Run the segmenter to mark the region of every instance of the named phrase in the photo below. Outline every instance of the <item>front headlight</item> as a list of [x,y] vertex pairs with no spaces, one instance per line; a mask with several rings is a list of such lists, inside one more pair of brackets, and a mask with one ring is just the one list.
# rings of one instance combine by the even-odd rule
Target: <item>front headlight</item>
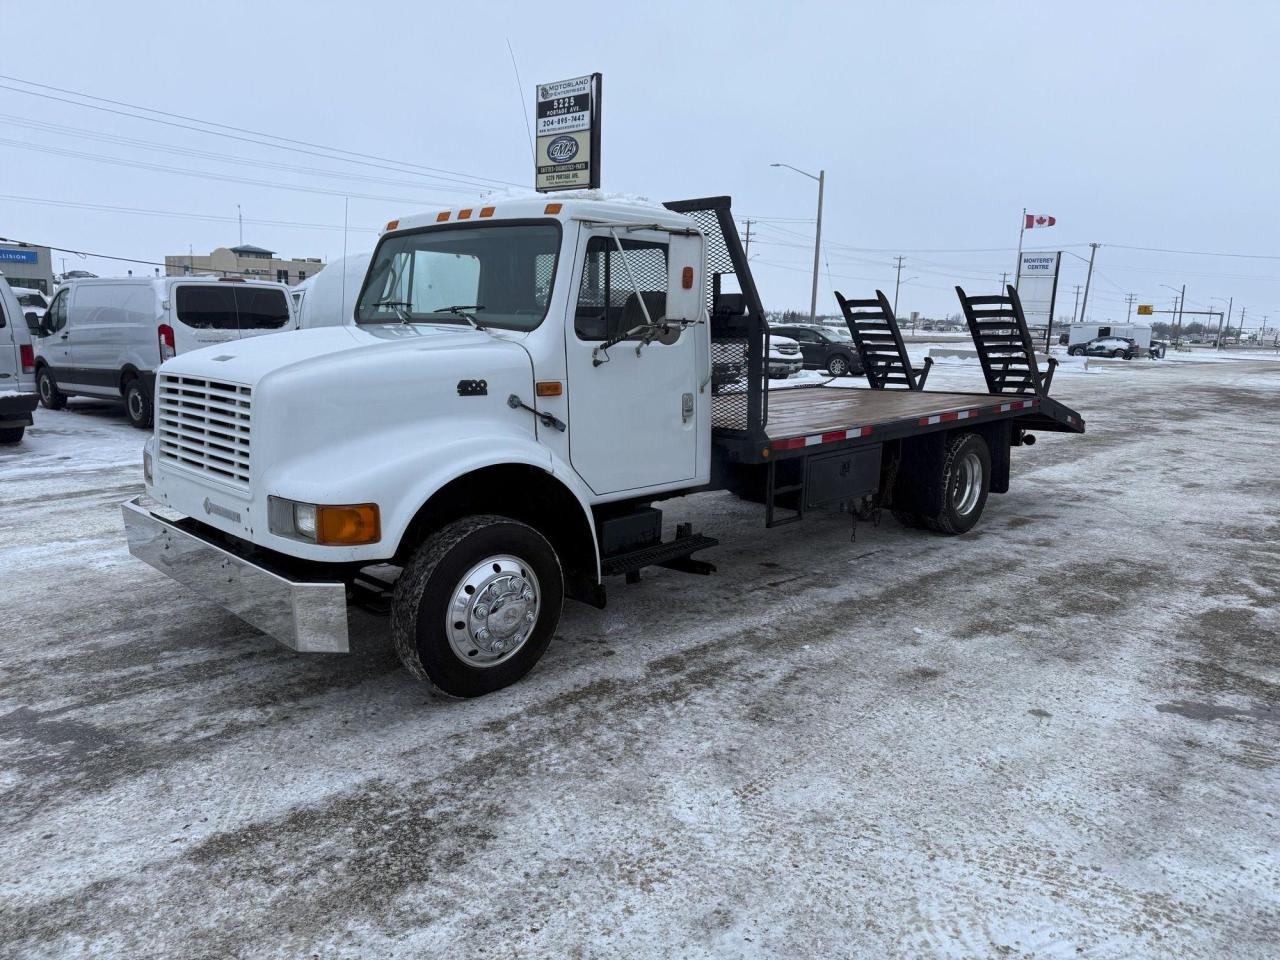
[[359,545],[377,542],[380,538],[380,519],[378,506],[372,503],[348,505],[316,505],[273,496],[268,498],[268,519],[271,532],[281,536],[321,545]]

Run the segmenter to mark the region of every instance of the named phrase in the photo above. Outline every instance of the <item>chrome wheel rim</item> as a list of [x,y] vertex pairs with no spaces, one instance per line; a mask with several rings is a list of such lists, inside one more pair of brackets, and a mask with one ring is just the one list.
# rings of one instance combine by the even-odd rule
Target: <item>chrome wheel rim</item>
[[514,556],[500,555],[485,559],[473,567],[460,579],[453,592],[446,616],[446,634],[453,652],[463,662],[476,668],[489,668],[501,664],[516,654],[530,638],[538,622],[542,599],[538,579],[528,563]]
[[981,494],[983,468],[980,460],[976,453],[971,452],[966,454],[958,464],[953,499],[953,508],[957,515],[965,516],[973,511]]
[[139,422],[143,416],[143,403],[141,395],[137,390],[133,390],[128,393],[127,404],[129,413],[132,419]]

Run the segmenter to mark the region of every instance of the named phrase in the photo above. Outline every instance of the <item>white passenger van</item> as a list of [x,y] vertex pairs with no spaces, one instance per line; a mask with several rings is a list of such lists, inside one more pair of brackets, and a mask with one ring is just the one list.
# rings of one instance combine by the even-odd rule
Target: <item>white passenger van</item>
[[167,277],[75,280],[58,291],[42,321],[36,345],[36,374],[41,404],[50,409],[60,409],[70,395],[124,400],[130,422],[143,429],[151,426],[153,389],[156,368],[165,360],[182,353],[242,338],[294,329],[297,325],[288,286],[282,283],[209,278]]

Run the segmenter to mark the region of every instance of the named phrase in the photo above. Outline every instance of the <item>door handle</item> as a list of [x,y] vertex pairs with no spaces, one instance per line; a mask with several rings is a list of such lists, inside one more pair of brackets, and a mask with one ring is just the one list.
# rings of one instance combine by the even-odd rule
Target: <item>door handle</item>
[[694,395],[691,393],[683,393],[681,402],[682,422],[686,423],[691,419],[694,414]]

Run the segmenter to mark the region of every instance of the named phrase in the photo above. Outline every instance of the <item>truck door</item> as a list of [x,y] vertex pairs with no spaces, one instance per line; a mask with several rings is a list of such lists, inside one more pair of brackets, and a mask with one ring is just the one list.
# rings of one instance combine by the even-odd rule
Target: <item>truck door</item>
[[[660,230],[586,230],[579,250],[586,249],[578,265],[572,317],[566,327],[570,459],[576,471],[596,494],[605,495],[691,481],[695,476],[698,451],[698,338],[706,333],[700,326],[673,324],[645,344],[643,330],[609,345],[609,341],[647,323],[668,318],[668,290],[673,241],[701,254],[700,237],[674,237]],[[685,261],[697,262],[683,250],[675,267],[679,279],[690,279],[695,304],[702,289],[700,264],[685,274]],[[681,303],[679,314],[688,312]]]

